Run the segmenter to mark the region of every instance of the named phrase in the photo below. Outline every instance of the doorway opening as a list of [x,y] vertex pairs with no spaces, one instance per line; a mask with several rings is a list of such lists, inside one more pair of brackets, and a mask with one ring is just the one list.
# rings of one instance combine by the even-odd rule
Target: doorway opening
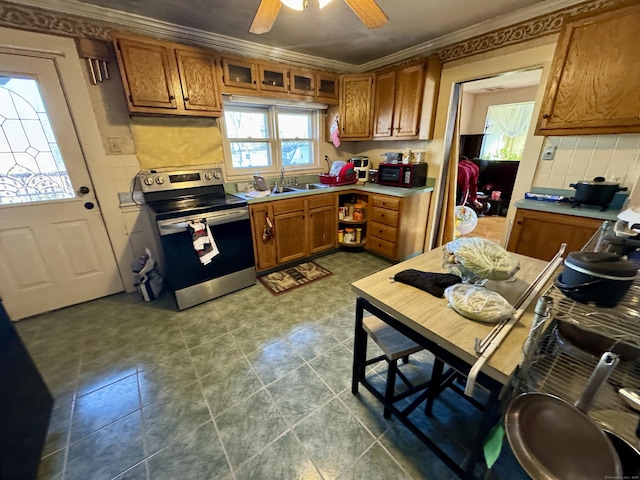
[[[511,72],[488,78],[464,82],[460,84],[459,134],[453,141],[459,144],[458,167],[459,172],[456,199],[456,205],[466,205],[475,211],[477,219],[471,232],[468,227],[457,231],[461,236],[476,236],[489,239],[501,244],[505,243],[508,229],[507,214],[512,202],[511,196],[533,118],[535,100],[542,72],[542,67],[530,70]],[[468,176],[465,170],[478,172],[476,176]]]

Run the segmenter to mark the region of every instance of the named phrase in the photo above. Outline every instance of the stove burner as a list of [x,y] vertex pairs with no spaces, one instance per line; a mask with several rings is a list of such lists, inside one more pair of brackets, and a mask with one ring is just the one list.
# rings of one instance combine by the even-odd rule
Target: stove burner
[[222,196],[215,195],[211,196],[189,197],[150,202],[148,204],[155,215],[157,219],[166,219],[186,215],[190,215],[234,208],[247,205],[247,201],[232,195],[226,194]]

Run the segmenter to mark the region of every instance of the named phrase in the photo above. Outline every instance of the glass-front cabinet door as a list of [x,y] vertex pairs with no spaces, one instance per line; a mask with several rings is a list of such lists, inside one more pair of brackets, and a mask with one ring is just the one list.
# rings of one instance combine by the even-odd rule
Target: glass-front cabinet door
[[297,69],[290,69],[290,92],[302,95],[308,95],[315,96],[315,72],[311,70]]
[[223,58],[223,78],[225,86],[231,86],[256,90],[258,86],[257,83],[257,71],[255,63],[248,61],[239,59],[227,58]]
[[284,92],[285,94],[288,90],[288,77],[289,69],[286,67],[273,64],[261,64],[258,65],[259,69],[260,82],[259,86],[260,90]]
[[317,72],[316,79],[316,88],[317,86],[316,96],[326,98],[339,99],[339,75],[327,72]]

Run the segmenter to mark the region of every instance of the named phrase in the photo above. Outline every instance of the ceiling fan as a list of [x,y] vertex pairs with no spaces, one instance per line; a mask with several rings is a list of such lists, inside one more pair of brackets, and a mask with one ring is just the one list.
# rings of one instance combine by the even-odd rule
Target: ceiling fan
[[[256,34],[261,34],[270,31],[281,8],[283,3],[296,9],[301,10],[308,7],[308,0],[261,0],[260,4],[257,11],[250,28],[250,32]],[[357,15],[367,28],[375,28],[380,27],[388,21],[388,18],[374,0],[344,0],[354,13]],[[319,0],[320,9],[332,0]]]

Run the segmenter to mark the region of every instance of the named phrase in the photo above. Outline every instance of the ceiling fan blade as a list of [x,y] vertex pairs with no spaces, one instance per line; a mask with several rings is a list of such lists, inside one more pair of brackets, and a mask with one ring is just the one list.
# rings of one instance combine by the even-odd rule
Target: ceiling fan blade
[[282,4],[280,0],[261,0],[260,4],[252,23],[249,32],[256,34],[262,34],[270,31],[281,8]]
[[368,28],[377,28],[383,26],[388,20],[388,18],[374,0],[344,0],[352,10]]

